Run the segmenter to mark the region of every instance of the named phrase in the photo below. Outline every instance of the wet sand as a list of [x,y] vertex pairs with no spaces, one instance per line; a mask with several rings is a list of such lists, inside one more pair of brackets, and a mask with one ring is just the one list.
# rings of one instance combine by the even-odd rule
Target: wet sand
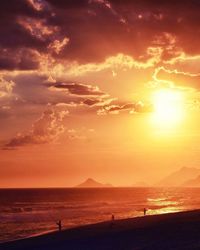
[[153,250],[165,250],[182,249],[189,250],[191,249],[200,250],[200,210],[193,211],[174,213],[159,215],[149,215],[141,217],[119,220],[115,220],[113,226],[110,221],[64,230],[61,232],[54,232],[43,235],[1,244],[0,245],[0,250],[62,250],[66,249],[73,250],[88,250],[92,249],[97,250],[111,249],[116,250],[144,250],[148,249]]

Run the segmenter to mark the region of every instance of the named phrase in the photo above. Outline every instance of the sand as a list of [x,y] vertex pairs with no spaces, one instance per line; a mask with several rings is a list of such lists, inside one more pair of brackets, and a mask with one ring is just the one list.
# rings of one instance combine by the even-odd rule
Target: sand
[[43,235],[25,239],[2,244],[0,244],[0,250],[7,250],[62,250],[66,249],[75,250],[88,250],[92,249],[97,250],[112,249],[116,250],[121,249],[128,250],[151,249],[149,250],[182,249],[188,250],[193,249],[200,249],[200,210],[191,211],[159,215],[148,215],[144,217],[140,217],[121,220],[115,220],[114,225],[111,227],[111,221],[64,230],[61,232],[55,232]]

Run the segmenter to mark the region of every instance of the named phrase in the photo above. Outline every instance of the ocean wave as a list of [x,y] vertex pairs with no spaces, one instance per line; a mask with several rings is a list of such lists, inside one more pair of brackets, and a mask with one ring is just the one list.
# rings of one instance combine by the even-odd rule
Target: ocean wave
[[104,191],[106,190],[86,190],[72,190],[71,189],[61,190],[57,189],[44,191],[32,191],[30,196],[30,192],[21,190],[19,191],[21,195],[16,195],[15,189],[11,198],[7,194],[5,190],[3,197],[8,196],[7,201],[0,202],[0,230],[2,233],[0,239],[10,239],[28,236],[42,231],[48,229],[57,229],[55,223],[58,219],[62,220],[64,226],[71,227],[110,219],[112,214],[114,214],[116,219],[119,218],[128,218],[143,215],[143,209],[146,208],[148,209],[147,213],[152,214],[156,214],[198,208],[200,203],[199,190],[195,191],[189,189],[187,192],[181,189],[177,191],[166,189],[154,189],[152,188],[147,191],[142,189],[115,189]]
[[39,212],[43,212],[55,210],[77,210],[82,209],[95,208],[106,207],[112,205],[112,203],[104,202],[98,202],[87,204],[89,203],[71,204],[65,204],[58,202],[60,203],[44,203],[41,207],[41,204],[40,203],[36,204],[32,204],[32,206],[25,204],[26,203],[21,204],[22,206],[20,206],[19,207],[20,203],[18,203],[18,206],[14,206],[10,207],[0,207],[0,213],[7,214],[28,213]]

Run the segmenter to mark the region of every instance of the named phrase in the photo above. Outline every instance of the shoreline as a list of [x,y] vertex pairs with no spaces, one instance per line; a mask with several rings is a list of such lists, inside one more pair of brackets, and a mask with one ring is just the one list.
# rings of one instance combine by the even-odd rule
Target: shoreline
[[0,243],[0,249],[5,250],[25,250],[42,249],[46,250],[73,249],[82,249],[86,250],[93,249],[123,249],[127,250],[132,249],[153,249],[151,250],[160,249],[187,249],[200,249],[200,239],[199,235],[200,229],[200,210],[193,210],[191,211],[178,212],[155,215],[149,215],[131,218],[116,220],[111,225],[111,221],[108,221],[66,229],[60,232],[54,231],[8,242]]

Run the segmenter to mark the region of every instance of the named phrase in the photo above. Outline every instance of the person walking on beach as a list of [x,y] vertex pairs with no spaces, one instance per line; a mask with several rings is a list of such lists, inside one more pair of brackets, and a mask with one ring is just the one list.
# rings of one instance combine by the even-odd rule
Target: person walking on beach
[[148,208],[144,208],[144,217],[146,215],[147,209]]
[[114,222],[115,218],[113,214],[111,216],[111,229],[114,225]]
[[112,214],[111,219],[113,223],[115,219],[115,218],[113,214]]
[[59,233],[62,229],[62,223],[60,219],[58,222],[55,223],[59,226],[58,227]]

